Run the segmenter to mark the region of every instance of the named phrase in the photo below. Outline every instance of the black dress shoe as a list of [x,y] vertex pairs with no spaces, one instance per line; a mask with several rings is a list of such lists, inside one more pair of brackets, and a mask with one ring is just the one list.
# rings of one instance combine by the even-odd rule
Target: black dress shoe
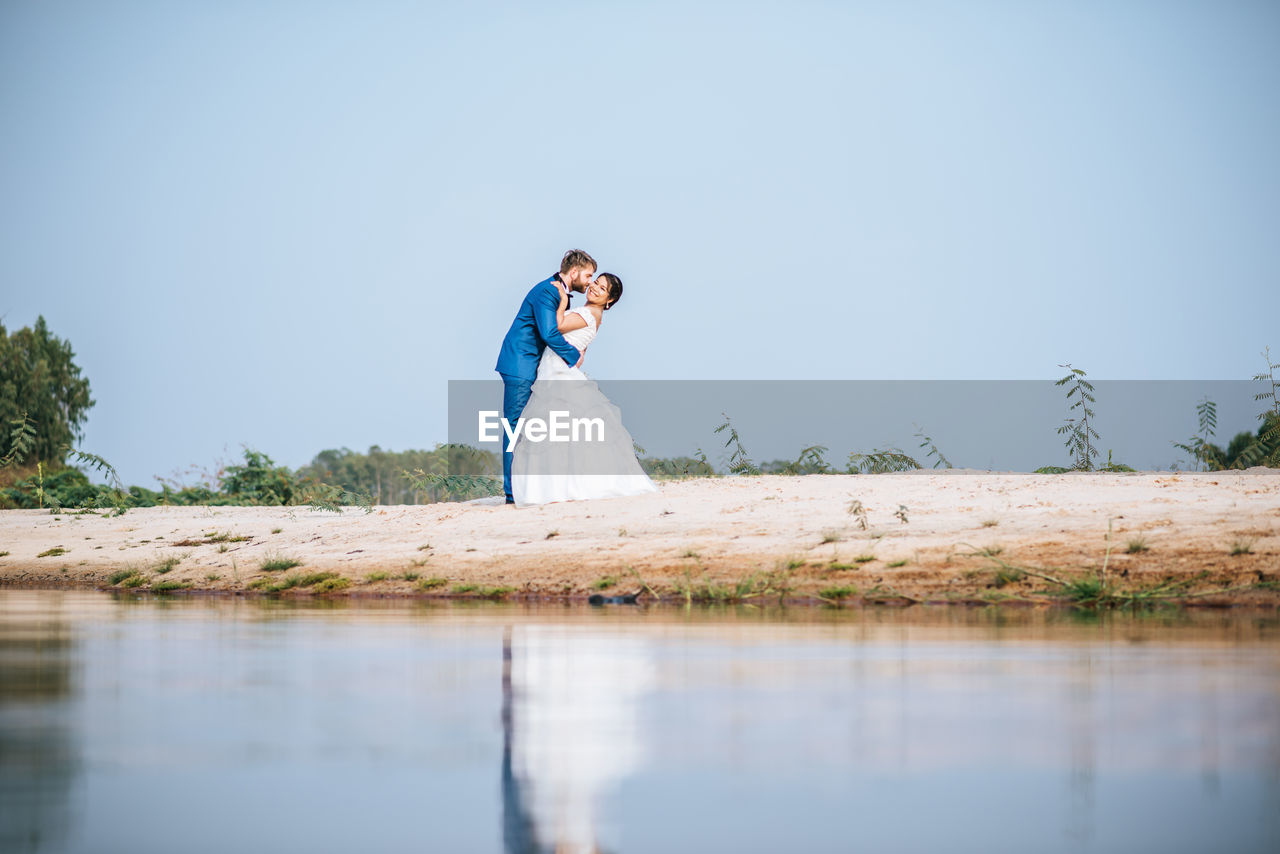
[[505,504],[515,504],[514,498],[508,497],[505,500]]

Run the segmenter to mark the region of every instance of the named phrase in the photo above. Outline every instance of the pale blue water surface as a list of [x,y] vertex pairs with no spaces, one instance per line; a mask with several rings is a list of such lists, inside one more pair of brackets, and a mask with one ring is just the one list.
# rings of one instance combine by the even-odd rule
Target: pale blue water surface
[[1134,615],[957,608],[863,609],[654,609],[397,601],[287,603],[281,601],[0,590],[0,852],[433,851],[437,852],[1218,851],[1280,851],[1280,620],[1274,612],[1213,611]]

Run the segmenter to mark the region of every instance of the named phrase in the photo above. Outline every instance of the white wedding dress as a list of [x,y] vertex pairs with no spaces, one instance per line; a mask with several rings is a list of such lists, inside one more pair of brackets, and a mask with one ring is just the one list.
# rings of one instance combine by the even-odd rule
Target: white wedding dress
[[[644,472],[635,455],[632,438],[622,423],[621,412],[580,369],[569,365],[548,347],[542,356],[528,402],[521,416],[527,425],[532,419],[542,419],[545,424],[553,423],[552,412],[567,412],[571,418],[597,420],[603,429],[586,428],[578,434],[583,440],[566,442],[529,440],[522,431],[513,448],[512,493],[517,507],[551,502],[627,496],[659,491],[657,486]],[[566,341],[583,353],[598,331],[595,316],[587,306],[569,310],[582,316],[587,325],[563,334]],[[586,441],[586,436],[600,437],[600,441]]]

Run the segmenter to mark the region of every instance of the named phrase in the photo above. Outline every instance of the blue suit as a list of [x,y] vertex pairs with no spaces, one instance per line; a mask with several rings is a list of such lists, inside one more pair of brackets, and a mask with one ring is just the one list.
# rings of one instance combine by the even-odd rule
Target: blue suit
[[[504,385],[503,417],[514,427],[527,403],[543,352],[548,346],[571,366],[581,359],[581,352],[567,342],[557,328],[556,314],[560,300],[560,289],[557,283],[558,277],[554,275],[534,286],[527,294],[503,341],[495,369],[502,377]],[[504,491],[507,499],[512,500],[511,473],[512,451],[504,430],[503,449]]]

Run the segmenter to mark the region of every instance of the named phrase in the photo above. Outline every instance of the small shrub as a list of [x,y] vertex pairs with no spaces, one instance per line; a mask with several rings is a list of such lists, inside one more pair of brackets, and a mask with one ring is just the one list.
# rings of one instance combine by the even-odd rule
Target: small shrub
[[618,582],[618,578],[614,576],[606,576],[598,579],[592,583],[591,588],[597,590],[603,590],[615,586]]
[[305,587],[312,586],[331,580],[340,578],[337,573],[325,571],[299,576],[296,586],[301,586]]
[[889,568],[896,568],[904,566],[908,563],[908,559],[899,559],[888,563],[885,565]]
[[385,580],[389,578],[390,574],[385,571],[375,571],[365,576],[366,583],[371,583]]
[[151,585],[150,590],[153,592],[166,592],[190,588],[191,583],[187,581],[171,580],[164,580]]
[[260,565],[260,570],[271,572],[282,571],[303,565],[303,561],[292,557],[275,554],[267,554]]
[[60,546],[54,547],[38,554],[36,558],[40,558],[52,556],[59,556],[67,553],[67,549]]
[[859,564],[867,563],[876,560],[876,556],[869,554],[862,554],[853,558],[854,563]]
[[282,532],[283,528],[277,527],[272,529],[271,529],[270,533],[274,535],[274,534],[278,534]]
[[986,519],[981,522],[981,526],[984,528],[996,527],[999,523],[998,519],[990,518],[992,519]]
[[857,588],[850,586],[838,586],[836,587],[830,587],[819,591],[819,596],[824,599],[829,599],[839,601],[854,595],[857,593]]
[[997,588],[1002,588],[1011,583],[1016,583],[1026,577],[1026,573],[1019,569],[1009,569],[1001,568],[995,573],[994,584]]
[[110,585],[118,585],[123,581],[139,574],[137,570],[133,568],[126,568],[112,573],[108,578]]
[[473,584],[462,584],[456,585],[450,590],[453,594],[465,594],[475,592],[479,590],[479,585]]
[[314,590],[318,593],[326,593],[344,589],[350,586],[350,580],[344,577],[331,577],[320,582],[314,586]]
[[1127,547],[1127,553],[1134,554],[1144,552],[1150,550],[1144,537],[1139,536],[1135,538],[1128,540]]
[[181,558],[175,557],[169,557],[162,560],[153,567],[153,571],[157,574],[163,575],[169,572],[180,563]]
[[836,543],[842,541],[843,538],[839,531],[833,530],[823,531],[821,544]]
[[558,530],[553,530],[548,532],[544,538],[545,540],[549,540],[560,535]]
[[1252,547],[1256,540],[1252,539],[1237,539],[1232,542],[1230,549],[1230,556],[1236,556],[1250,554],[1252,553]]
[[420,573],[412,571],[405,571],[402,575],[403,580],[410,581],[415,581],[419,579],[421,575]]
[[431,577],[419,581],[418,588],[425,591],[440,588],[447,584],[447,579],[440,577]]

